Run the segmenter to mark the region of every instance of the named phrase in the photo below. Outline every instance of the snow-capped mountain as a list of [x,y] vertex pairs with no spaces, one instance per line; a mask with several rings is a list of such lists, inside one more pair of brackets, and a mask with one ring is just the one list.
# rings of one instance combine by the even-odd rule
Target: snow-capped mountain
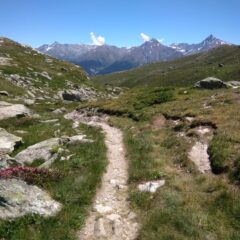
[[207,51],[214,48],[218,47],[222,45],[226,45],[230,43],[228,43],[215,37],[212,35],[210,35],[204,40],[200,43],[196,44],[180,43],[176,44],[171,44],[170,47],[171,47],[184,55],[190,55],[198,53]]
[[126,70],[149,63],[157,62],[162,61],[167,61],[182,57],[182,54],[170,47],[161,44],[158,40],[154,39],[149,40],[151,41],[147,41],[141,45],[142,46],[132,48],[123,58],[109,66],[100,72],[100,74],[104,74],[112,72],[121,71]]
[[60,59],[65,60],[72,61],[87,52],[97,47],[97,46],[90,45],[84,44],[61,44],[57,42],[53,42],[55,43],[48,45],[49,44],[45,44],[38,48],[37,50],[41,52]]
[[55,42],[50,45],[45,44],[37,49],[38,51],[60,59],[70,61],[83,67],[87,71],[89,75],[101,74],[105,74],[113,72],[126,70],[145,64],[161,61],[167,61],[176,59],[185,56],[202,52],[204,52],[228,43],[217,38],[210,34],[205,40],[200,43],[196,44],[181,43],[177,44],[172,44],[169,46],[165,46],[155,39],[151,39],[136,47],[128,48],[120,48],[115,46],[103,45],[100,46],[83,44],[62,44]]

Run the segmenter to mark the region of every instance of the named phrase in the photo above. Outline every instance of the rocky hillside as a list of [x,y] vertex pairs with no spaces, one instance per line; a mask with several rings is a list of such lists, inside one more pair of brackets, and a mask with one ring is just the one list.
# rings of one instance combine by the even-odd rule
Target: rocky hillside
[[18,93],[25,94],[27,98],[34,98],[38,97],[46,99],[51,99],[53,98],[58,99],[62,97],[60,92],[68,90],[78,92],[80,91],[83,99],[90,98],[95,98],[98,96],[96,89],[94,89],[91,81],[81,67],[59,60],[43,54],[27,46],[25,46],[6,38],[0,38],[0,84],[1,90],[5,90],[14,95]]

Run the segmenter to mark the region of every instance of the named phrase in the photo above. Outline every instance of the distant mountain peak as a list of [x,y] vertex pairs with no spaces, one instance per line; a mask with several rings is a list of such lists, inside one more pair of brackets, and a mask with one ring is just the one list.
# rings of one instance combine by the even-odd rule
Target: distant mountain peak
[[212,34],[211,34],[201,42],[196,44],[180,43],[179,44],[175,43],[170,45],[172,48],[182,53],[184,54],[182,55],[190,55],[202,52],[207,51],[214,48],[218,47],[222,45],[231,45],[226,42],[220,39],[219,39]]
[[60,44],[59,42],[55,42],[50,45],[44,45],[38,48],[39,51],[63,60],[66,60],[82,66],[90,75],[105,73],[104,74],[116,71],[120,71],[143,65],[143,64],[161,61],[167,61],[194,54],[208,51],[208,50],[227,44],[226,42],[217,38],[212,34],[211,34],[201,42],[196,44],[181,43],[177,43],[167,46],[161,43],[161,41],[155,38],[146,38],[147,40],[139,46],[128,48],[121,48],[105,44],[103,45],[71,44]]
[[204,40],[209,40],[210,41],[216,39],[218,39],[212,34],[211,34]]
[[51,46],[59,45],[60,43],[57,41],[56,41],[52,43]]

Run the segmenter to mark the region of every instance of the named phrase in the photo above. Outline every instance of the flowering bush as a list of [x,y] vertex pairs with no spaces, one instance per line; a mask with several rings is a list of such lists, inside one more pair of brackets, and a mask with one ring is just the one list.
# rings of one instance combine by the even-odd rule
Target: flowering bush
[[13,177],[22,179],[23,180],[30,184],[44,185],[44,182],[51,180],[55,180],[59,179],[62,175],[59,171],[33,167],[25,167],[21,166],[19,167],[11,167],[6,169],[0,170],[0,178],[13,178]]

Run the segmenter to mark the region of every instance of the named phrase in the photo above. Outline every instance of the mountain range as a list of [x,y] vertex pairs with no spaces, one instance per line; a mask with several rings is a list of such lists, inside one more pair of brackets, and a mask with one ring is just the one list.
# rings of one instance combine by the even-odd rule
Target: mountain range
[[69,61],[84,68],[84,69],[90,76],[95,75],[106,74],[114,72],[122,71],[141,66],[150,63],[168,61],[177,59],[186,56],[208,51],[209,50],[224,45],[232,45],[211,35],[198,44],[179,43],[175,43],[168,46],[164,45],[157,40],[153,38],[139,46],[130,48],[125,47],[121,48],[115,46],[105,45],[100,46],[83,44],[61,44],[55,41],[52,45],[45,44],[36,49],[43,53],[59,59]]

